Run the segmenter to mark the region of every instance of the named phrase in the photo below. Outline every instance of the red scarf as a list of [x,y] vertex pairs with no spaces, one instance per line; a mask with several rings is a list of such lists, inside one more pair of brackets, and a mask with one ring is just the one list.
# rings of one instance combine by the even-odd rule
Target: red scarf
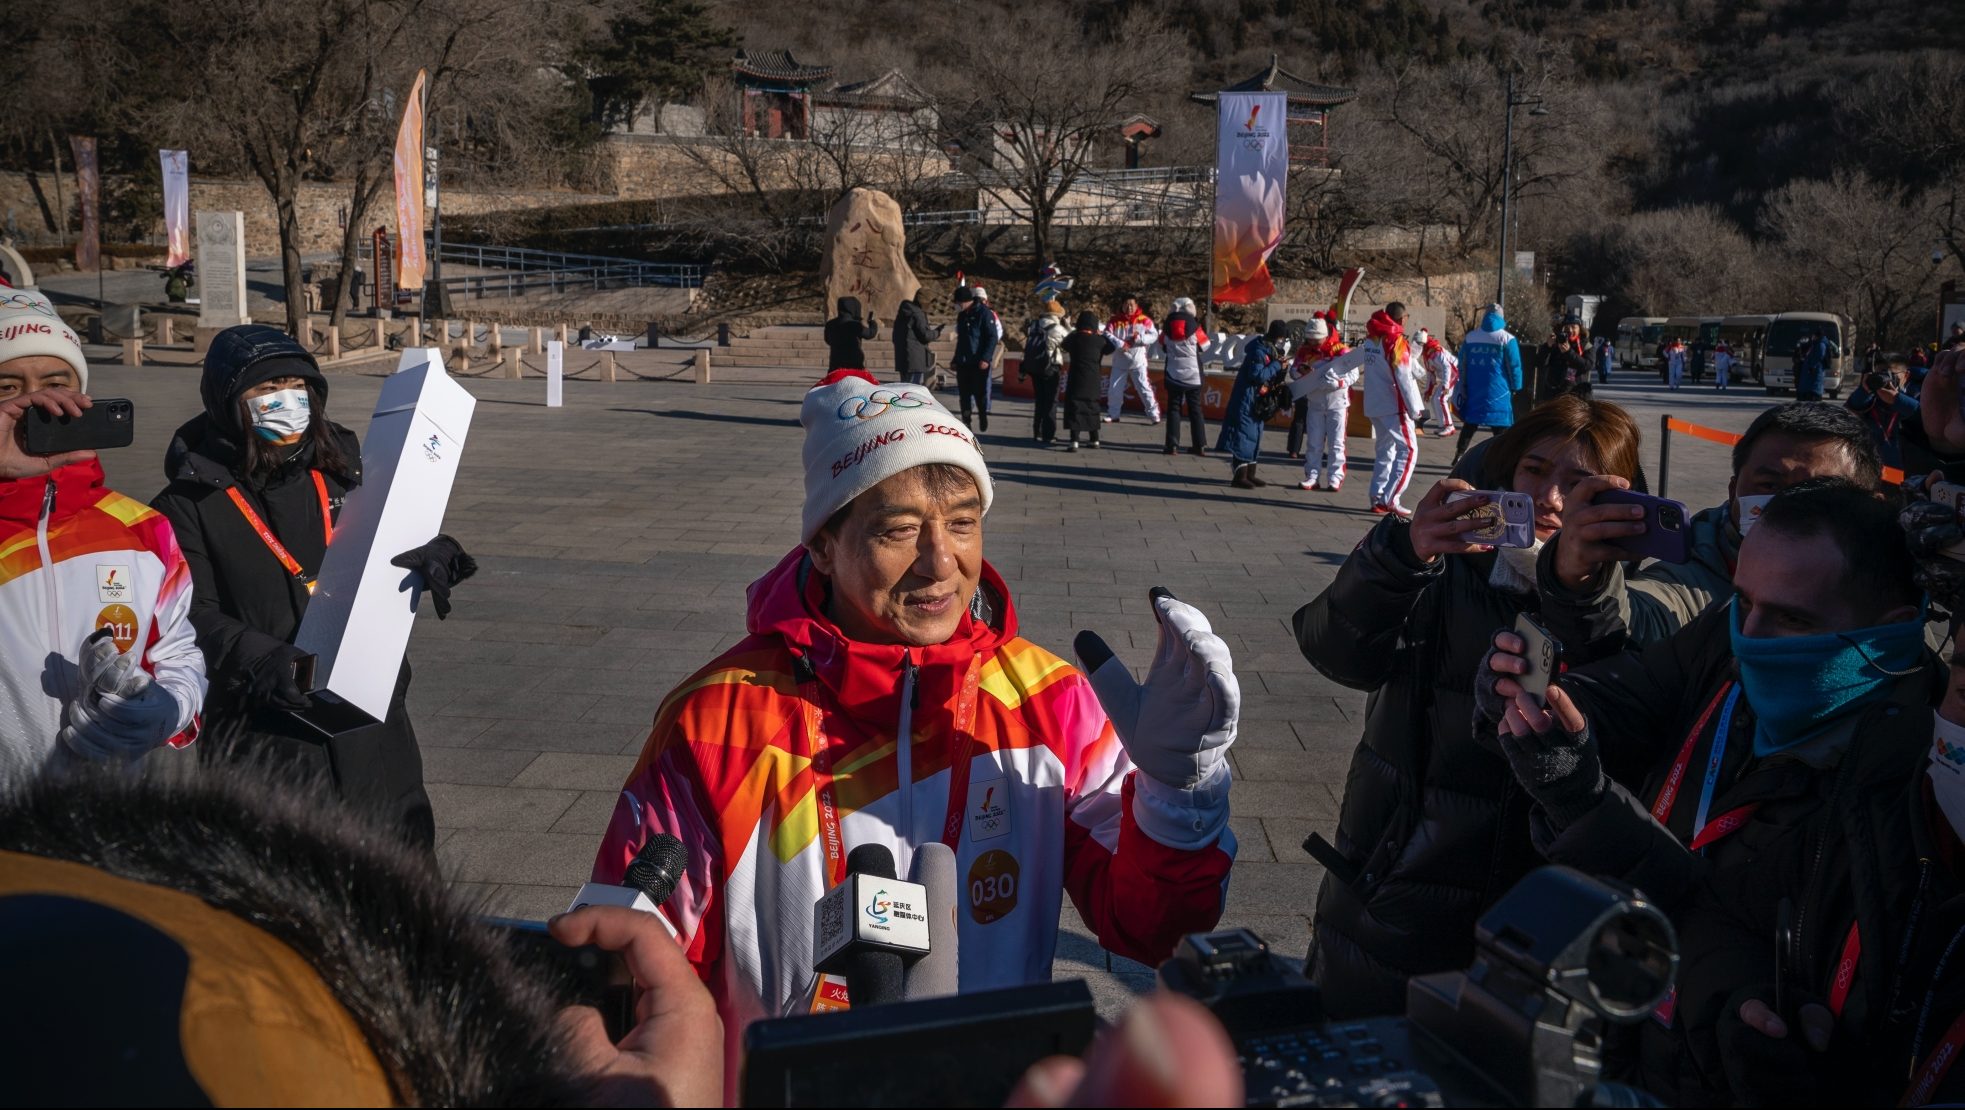
[[1366,328],[1368,337],[1378,339],[1390,365],[1395,368],[1405,364],[1409,356],[1409,346],[1400,324],[1392,319],[1383,309],[1369,317]]

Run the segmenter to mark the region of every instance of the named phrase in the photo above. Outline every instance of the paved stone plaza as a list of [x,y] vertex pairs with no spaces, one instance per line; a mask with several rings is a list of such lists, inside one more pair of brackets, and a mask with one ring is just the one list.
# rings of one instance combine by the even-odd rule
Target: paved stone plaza
[[[796,543],[802,484],[797,383],[777,375],[770,382],[568,382],[564,409],[545,409],[543,381],[467,380],[480,402],[444,528],[480,560],[480,574],[457,590],[452,620],[422,619],[409,651],[415,674],[409,697],[436,812],[444,873],[495,913],[536,918],[560,911],[588,872],[600,834],[661,699],[674,684],[743,634],[745,587]],[[1341,495],[1299,492],[1295,465],[1266,461],[1267,490],[1232,491],[1225,461],[1161,455],[1162,431],[1137,417],[1105,430],[1105,448],[1071,454],[1030,444],[1028,405],[1001,403],[984,442],[998,489],[986,532],[988,557],[1011,585],[1024,635],[1064,655],[1078,629],[1098,629],[1136,669],[1150,658],[1155,632],[1146,591],[1162,584],[1206,611],[1233,651],[1244,697],[1242,730],[1234,751],[1233,829],[1240,845],[1223,924],[1253,926],[1284,954],[1301,955],[1320,871],[1299,846],[1309,832],[1332,829],[1365,698],[1319,677],[1295,649],[1288,618],[1321,589],[1375,518],[1365,511],[1369,442],[1352,439],[1353,477]],[[172,429],[199,409],[195,370],[99,368],[91,392],[136,400],[138,444],[105,460],[113,485],[145,499],[162,486],[161,458]],[[1599,387],[1598,397],[1628,405],[1645,430],[1644,463],[1656,486],[1659,413],[1737,432],[1769,401],[1759,390],[1664,392],[1661,388]],[[1670,492],[1697,510],[1725,496],[1726,450],[1680,437],[1675,442]],[[334,375],[329,411],[360,433],[365,428],[386,363],[370,374]],[[1058,974],[1087,974],[1108,964],[1067,904]],[[1409,505],[1443,474],[1451,444],[1427,438]],[[1150,981],[1146,969],[1115,960],[1116,983],[1136,988]],[[1272,430],[1264,443],[1279,458],[1284,436]],[[1115,980],[1100,975],[1102,999],[1113,1001]]]

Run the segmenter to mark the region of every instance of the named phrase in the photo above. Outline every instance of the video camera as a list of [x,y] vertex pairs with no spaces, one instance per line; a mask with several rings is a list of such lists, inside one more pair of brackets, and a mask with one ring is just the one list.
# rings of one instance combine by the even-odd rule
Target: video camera
[[[1567,868],[1545,867],[1524,878],[1478,923],[1476,959],[1468,970],[1418,977],[1410,981],[1406,1016],[1335,1022],[1326,1019],[1320,990],[1246,929],[1189,935],[1159,971],[1163,985],[1205,1003],[1225,1027],[1242,1057],[1249,1106],[1512,1106],[1647,1105],[1646,1095],[1600,1083],[1605,1023],[1642,1021],[1669,991],[1676,966],[1676,938],[1665,915],[1640,897]],[[768,1019],[746,1027],[743,1106],[999,1106],[1027,1067],[1050,1055],[1084,1053],[1096,1029],[1092,1000],[1084,982],[1068,981],[876,1005],[835,1013]]]
[[1414,977],[1408,984],[1407,1015],[1335,1023],[1325,1019],[1321,992],[1246,929],[1190,935],[1159,972],[1164,986],[1203,1001],[1226,1027],[1242,1058],[1248,1106],[1526,1106],[1645,1105],[1648,1095],[1600,1083],[1605,1023],[1641,1022],[1669,992],[1677,962],[1675,934],[1663,913],[1640,897],[1567,868],[1546,866],[1521,880],[1477,925],[1475,961],[1467,971]]

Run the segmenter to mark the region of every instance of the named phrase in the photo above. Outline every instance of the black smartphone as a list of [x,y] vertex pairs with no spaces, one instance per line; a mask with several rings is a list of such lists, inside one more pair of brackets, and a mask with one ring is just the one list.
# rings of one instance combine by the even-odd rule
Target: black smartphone
[[39,407],[31,408],[23,422],[25,452],[30,455],[47,456],[82,450],[103,450],[126,447],[133,443],[134,407],[129,399],[109,398],[94,400],[93,405],[78,416],[54,415]]
[[294,678],[297,688],[304,693],[313,693],[315,686],[318,656],[310,654],[295,660],[294,667]]
[[1561,649],[1560,642],[1527,613],[1518,614],[1514,632],[1525,641],[1522,656],[1527,662],[1529,670],[1515,677],[1516,683],[1540,705],[1546,705],[1547,689],[1557,673]]
[[569,947],[561,944],[546,931],[544,922],[492,917],[480,919],[502,932],[519,964],[544,972],[553,983],[561,1003],[593,1006],[599,1011],[610,1038],[618,1042],[635,1026],[635,985],[622,954],[593,946]]

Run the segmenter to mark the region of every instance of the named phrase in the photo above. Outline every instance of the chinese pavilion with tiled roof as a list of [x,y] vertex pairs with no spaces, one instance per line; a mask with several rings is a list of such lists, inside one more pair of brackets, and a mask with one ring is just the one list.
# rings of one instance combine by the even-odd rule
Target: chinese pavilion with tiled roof
[[744,130],[747,134],[770,138],[804,139],[809,137],[812,89],[834,79],[835,67],[809,65],[799,62],[789,50],[739,51],[732,62],[733,74],[742,96]]
[[[1287,122],[1291,163],[1299,164],[1328,165],[1327,129],[1329,109],[1356,99],[1358,92],[1353,89],[1310,81],[1281,68],[1277,55],[1272,55],[1270,63],[1265,69],[1219,92],[1284,92],[1288,95]],[[1191,100],[1211,105],[1218,103],[1218,92],[1194,93]]]

